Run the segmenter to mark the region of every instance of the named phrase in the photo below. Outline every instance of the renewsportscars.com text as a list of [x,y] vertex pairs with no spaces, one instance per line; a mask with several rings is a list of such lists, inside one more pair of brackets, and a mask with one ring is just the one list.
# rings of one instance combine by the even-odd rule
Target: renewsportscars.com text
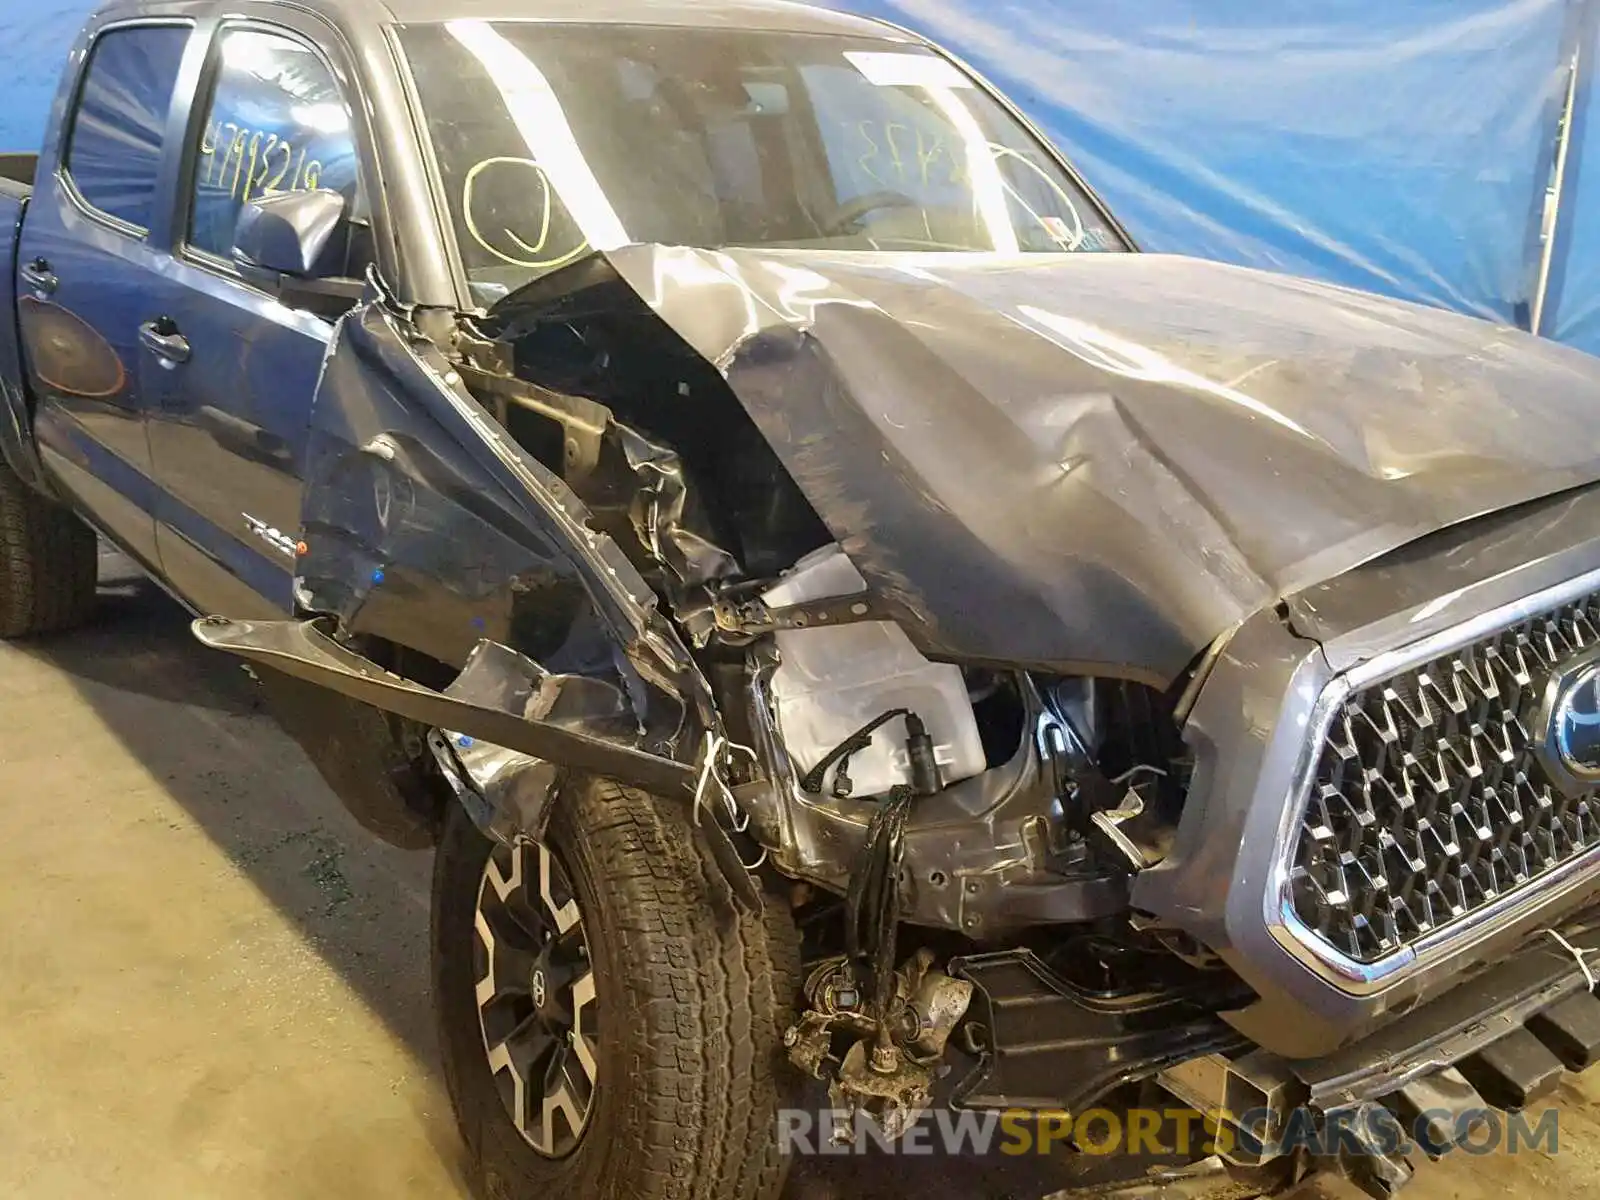
[[1271,1143],[1277,1154],[1303,1149],[1314,1155],[1408,1154],[1417,1149],[1439,1153],[1454,1146],[1470,1154],[1517,1153],[1532,1149],[1551,1156],[1559,1152],[1559,1111],[1505,1113],[1488,1108],[1425,1111],[1410,1123],[1381,1108],[1324,1115],[1309,1109],[1294,1109],[1274,1132],[1272,1112],[1262,1109],[1235,1115],[1179,1108],[1119,1110],[1091,1109],[1076,1115],[1063,1112],[935,1110],[923,1113],[902,1138],[891,1141],[873,1119],[844,1110],[786,1109],[778,1113],[777,1134],[781,1152],[800,1156],[884,1153],[899,1155],[1046,1155],[1071,1148],[1093,1155],[1130,1154],[1228,1155],[1239,1148]]

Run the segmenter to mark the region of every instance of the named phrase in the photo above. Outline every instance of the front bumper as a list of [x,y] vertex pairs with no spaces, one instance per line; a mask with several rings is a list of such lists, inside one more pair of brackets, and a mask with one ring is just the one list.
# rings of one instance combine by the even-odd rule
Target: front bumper
[[1592,920],[1566,925],[1562,942],[1541,936],[1513,956],[1475,973],[1465,985],[1395,1020],[1371,1036],[1324,1057],[1290,1064],[1292,1072],[1307,1088],[1307,1104],[1324,1113],[1338,1113],[1374,1101],[1405,1109],[1408,1096],[1426,1097],[1444,1072],[1460,1071],[1473,1094],[1461,1094],[1465,1103],[1511,1110],[1526,1108],[1554,1090],[1565,1072],[1581,1072],[1600,1060],[1600,1000],[1568,945],[1592,962],[1600,961],[1600,923]]
[[1300,813],[1321,746],[1330,701],[1357,682],[1473,634],[1600,581],[1600,492],[1588,489],[1445,532],[1290,600],[1285,611],[1262,612],[1239,627],[1206,680],[1184,732],[1197,760],[1189,798],[1171,856],[1134,882],[1133,905],[1211,945],[1257,993],[1257,1002],[1229,1018],[1250,1039],[1287,1059],[1316,1059],[1371,1033],[1386,1021],[1448,990],[1467,972],[1515,949],[1534,930],[1559,922],[1600,889],[1600,875],[1586,857],[1371,963],[1343,956],[1297,918],[1288,885],[1285,850],[1298,837]]
[[[1542,937],[1509,958],[1475,974],[1466,985],[1391,1022],[1379,1032],[1325,1057],[1294,1062],[1256,1053],[1233,1058],[1218,1054],[1163,1071],[1158,1081],[1186,1103],[1234,1125],[1226,1156],[1240,1168],[1295,1161],[1298,1166],[1278,1176],[1286,1183],[1305,1171],[1343,1175],[1366,1195],[1385,1200],[1409,1181],[1420,1155],[1438,1159],[1468,1140],[1476,1147],[1500,1135],[1516,1140],[1512,1124],[1495,1113],[1528,1110],[1555,1091],[1568,1073],[1586,1070],[1600,1059],[1600,1001],[1593,993],[1593,974],[1580,965],[1600,948],[1600,925],[1590,919],[1567,924],[1560,940]],[[1547,1126],[1543,1114],[1529,1115],[1520,1127],[1530,1131]]]

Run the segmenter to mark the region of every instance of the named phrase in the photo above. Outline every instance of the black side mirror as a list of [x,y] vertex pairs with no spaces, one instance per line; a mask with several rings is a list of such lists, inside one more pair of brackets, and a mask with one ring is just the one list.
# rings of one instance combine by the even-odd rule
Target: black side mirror
[[243,278],[293,306],[303,307],[330,316],[349,308],[363,294],[361,282],[340,277],[348,251],[350,228],[343,195],[327,189],[273,193],[248,201],[240,211],[235,228],[232,256]]
[[345,222],[345,202],[343,196],[328,189],[277,193],[250,200],[242,207],[236,222],[232,257],[238,265],[304,278],[316,277]]

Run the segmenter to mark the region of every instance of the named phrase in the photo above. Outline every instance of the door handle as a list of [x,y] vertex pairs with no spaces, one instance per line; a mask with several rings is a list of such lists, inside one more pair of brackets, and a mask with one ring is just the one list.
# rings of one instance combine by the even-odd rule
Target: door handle
[[191,351],[190,343],[178,330],[171,318],[162,317],[142,324],[139,328],[140,342],[160,358],[173,363],[182,363],[188,361]]
[[24,283],[34,291],[46,295],[54,293],[59,285],[59,279],[52,271],[48,262],[40,256],[19,268],[19,274]]

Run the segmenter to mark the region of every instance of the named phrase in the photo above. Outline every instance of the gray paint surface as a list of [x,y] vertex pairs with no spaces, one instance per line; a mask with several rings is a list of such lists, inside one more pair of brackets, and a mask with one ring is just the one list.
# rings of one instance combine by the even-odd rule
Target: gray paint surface
[[608,255],[615,269],[700,353],[718,366],[826,523],[931,654],[1170,681],[1212,640],[1273,600],[1327,580],[1431,532],[1600,479],[1600,361],[1506,328],[1316,283],[1189,259],[1157,255],[923,256],[629,247]]

